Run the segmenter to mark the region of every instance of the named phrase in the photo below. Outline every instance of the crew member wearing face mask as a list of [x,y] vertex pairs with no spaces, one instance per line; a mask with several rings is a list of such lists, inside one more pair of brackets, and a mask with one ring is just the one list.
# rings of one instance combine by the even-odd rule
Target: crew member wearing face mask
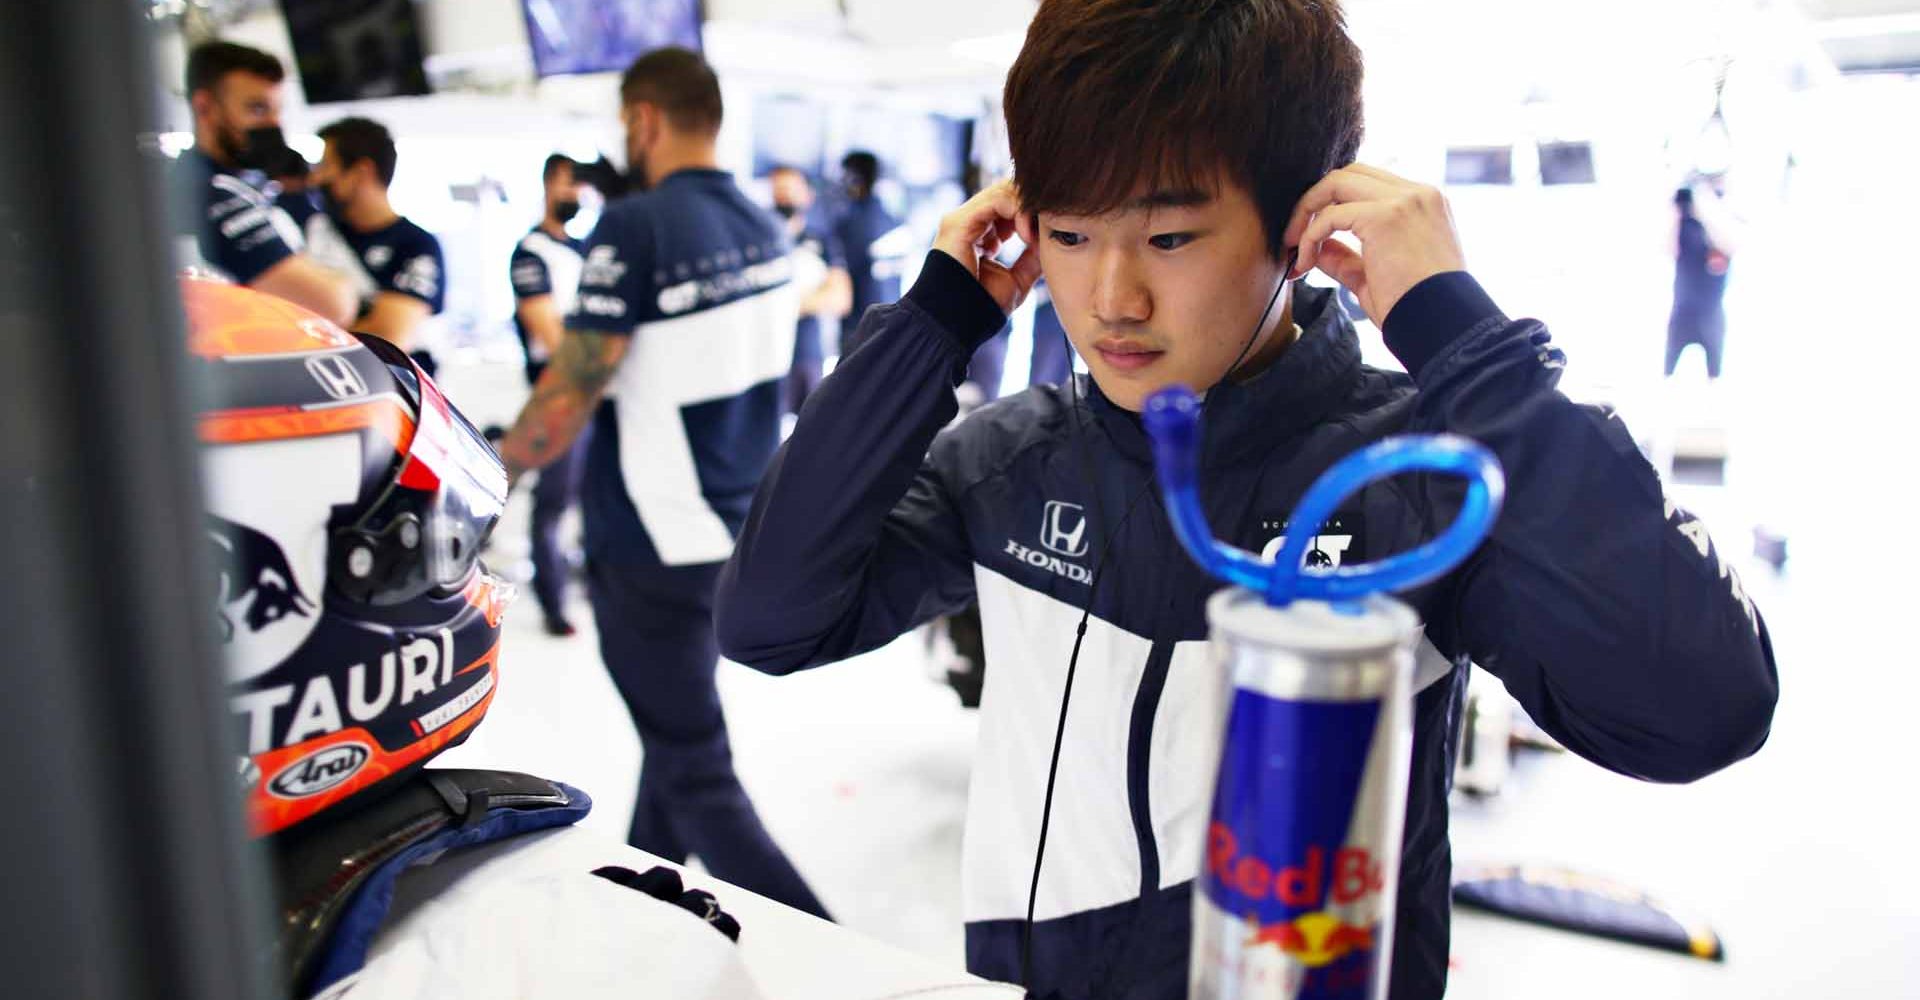
[[[901,296],[900,276],[912,239],[874,193],[881,169],[878,158],[871,152],[857,150],[846,154],[841,164],[847,202],[833,226],[846,252],[853,293],[850,327],[855,327],[871,306],[895,303]],[[858,328],[846,330],[841,343],[841,356],[849,355],[859,345]]]
[[378,336],[409,352],[431,376],[438,368],[425,341],[431,317],[444,309],[444,257],[437,237],[394,211],[387,195],[398,159],[392,136],[383,125],[368,119],[350,116],[319,130],[325,146],[321,162],[312,175],[312,187],[319,192],[324,211],[308,220],[306,237],[316,257],[348,275],[360,302],[356,317],[349,325],[353,331]]
[[348,278],[317,263],[304,251],[299,227],[259,188],[262,172],[276,167],[293,152],[284,144],[279,121],[284,68],[274,55],[234,43],[213,42],[196,47],[188,56],[185,82],[194,120],[195,142],[177,161],[175,206],[182,214],[182,263],[201,265],[223,273],[237,282],[296,303],[344,324],[352,319],[358,304]]
[[[510,259],[510,274],[516,302],[515,327],[524,348],[529,387],[536,384],[560,343],[564,328],[563,317],[573,309],[585,251],[585,242],[569,235],[565,227],[580,211],[579,186],[575,161],[557,152],[548,157],[543,168],[544,211],[542,220],[517,244]],[[564,613],[564,590],[568,565],[557,540],[559,519],[577,499],[585,449],[591,430],[584,430],[571,449],[540,471],[532,495],[531,552],[534,569],[532,585],[543,613],[546,632],[555,636],[572,636],[576,630]]]
[[804,290],[796,333],[792,367],[785,385],[784,404],[787,412],[796,413],[822,377],[824,354],[822,341],[824,320],[839,321],[851,311],[852,285],[844,254],[834,231],[813,213],[815,194],[807,175],[795,167],[775,167],[770,176],[775,212],[780,215],[793,242],[794,283]]
[[724,111],[719,79],[698,53],[670,46],[644,54],[629,67],[619,87],[632,192],[608,204],[589,238],[577,296],[558,347],[499,451],[511,478],[556,462],[593,420],[581,494],[588,587],[604,661],[629,710],[644,752],[628,843],[677,863],[697,855],[711,874],[760,895],[821,916],[824,906],[767,832],[734,769],[716,678],[718,658],[712,615],[715,581],[779,438],[781,381],[789,369],[800,294],[794,282],[789,240],[770,213],[748,199],[719,164],[717,142]]

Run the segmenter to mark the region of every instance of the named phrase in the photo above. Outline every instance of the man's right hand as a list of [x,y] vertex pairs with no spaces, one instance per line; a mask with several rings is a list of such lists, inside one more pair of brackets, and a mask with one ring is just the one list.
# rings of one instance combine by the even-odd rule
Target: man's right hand
[[[1018,192],[1010,179],[987,187],[950,214],[942,218],[933,247],[951,257],[968,270],[1007,314],[1017,308],[1042,274],[1030,219],[1022,214]],[[993,259],[1005,242],[1017,233],[1027,244],[1018,259],[1009,267]]]

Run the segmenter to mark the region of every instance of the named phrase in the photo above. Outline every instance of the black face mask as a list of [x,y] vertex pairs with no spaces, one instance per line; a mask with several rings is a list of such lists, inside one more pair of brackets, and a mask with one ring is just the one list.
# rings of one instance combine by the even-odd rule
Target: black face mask
[[284,140],[284,135],[280,126],[263,126],[245,131],[239,148],[227,150],[236,166],[242,169],[265,170],[280,168],[293,153]]
[[563,224],[569,222],[577,216],[580,210],[580,203],[576,200],[557,201],[553,207],[553,213],[556,220]]
[[798,205],[787,203],[775,203],[774,209],[782,218],[790,221],[800,214],[800,209]]

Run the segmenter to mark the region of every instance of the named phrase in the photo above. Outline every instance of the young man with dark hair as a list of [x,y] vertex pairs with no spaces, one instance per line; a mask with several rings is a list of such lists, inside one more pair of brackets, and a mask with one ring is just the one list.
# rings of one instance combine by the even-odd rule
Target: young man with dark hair
[[804,291],[796,333],[792,367],[785,384],[784,409],[797,415],[806,398],[821,379],[824,365],[823,320],[841,321],[851,309],[852,289],[845,256],[835,231],[815,213],[815,192],[810,178],[797,167],[781,165],[769,172],[773,205],[793,243],[796,284]]
[[326,142],[321,162],[311,175],[311,183],[321,196],[324,212],[309,219],[306,235],[317,256],[351,277],[361,305],[351,330],[378,336],[411,353],[430,375],[438,368],[425,340],[430,318],[445,308],[444,257],[438,238],[394,211],[387,193],[397,168],[397,148],[386,126],[365,118],[349,117],[323,127],[318,134]]
[[[1357,564],[1410,549],[1454,520],[1463,489],[1444,477],[1402,478],[1367,486],[1322,526],[1283,521],[1309,483],[1338,459],[1391,433],[1446,431],[1482,441],[1505,464],[1507,506],[1485,545],[1449,576],[1401,595],[1422,615],[1411,769],[1391,968],[1392,997],[1437,998],[1446,988],[1449,910],[1447,796],[1469,660],[1496,674],[1542,726],[1582,757],[1647,781],[1688,782],[1752,754],[1767,737],[1778,687],[1765,626],[1698,521],[1673,505],[1616,415],[1569,401],[1554,388],[1565,359],[1539,322],[1508,320],[1467,273],[1442,194],[1353,160],[1361,137],[1360,56],[1331,0],[1043,0],[1007,82],[1004,103],[1018,182],[989,188],[945,219],[914,289],[864,319],[869,341],[824,382],[769,470],[721,583],[718,627],[727,656],[777,674],[860,654],[977,597],[988,660],[962,867],[969,969],[996,980],[1023,977],[1034,996],[1171,998],[1185,996],[1191,915],[1224,711],[1206,644],[1205,600],[1218,586],[1186,558],[1156,500],[1150,449],[1137,414],[1150,393],[1177,382],[1205,394],[1200,494],[1225,541],[1260,552],[1286,531],[1314,531],[1337,563]],[[966,359],[1042,276],[1090,376],[1008,397],[945,431]],[[1364,367],[1354,327],[1327,293],[1296,281],[1316,266],[1353,292],[1410,374]],[[1009,267],[993,257],[1017,230],[1029,246]],[[1077,679],[1063,705],[1069,655],[1078,649]],[[1036,840],[1051,831],[1035,884]],[[1047,784],[1059,725],[1057,785]]]
[[577,298],[557,350],[500,450],[511,477],[556,461],[593,419],[582,494],[589,591],[604,660],[636,724],[644,753],[629,843],[674,861],[697,855],[714,876],[808,912],[826,915],[822,905],[764,828],[732,767],[727,730],[715,684],[718,655],[712,620],[714,584],[779,436],[781,382],[791,362],[798,301],[787,239],[772,215],[747,199],[717,163],[716,140],[723,114],[718,80],[699,54],[671,47],[643,55],[628,69],[621,86],[630,180],[636,192],[609,204],[589,240]]
[[212,42],[195,47],[188,56],[184,82],[194,121],[195,145],[181,154],[175,169],[177,208],[182,212],[181,232],[191,234],[190,245],[182,248],[189,262],[201,262],[243,284],[299,304],[343,324],[352,318],[356,302],[347,277],[318,264],[306,253],[298,225],[284,211],[278,210],[256,182],[263,172],[279,168],[286,155],[298,155],[286,146],[279,124],[284,69],[278,59],[269,53],[234,43]]
[[[845,254],[852,285],[850,322],[856,325],[869,307],[896,302],[901,294],[901,238],[894,234],[901,228],[901,221],[892,215],[874,194],[880,173],[880,162],[873,153],[858,149],[844,155],[841,166],[846,202],[832,226]],[[842,336],[841,355],[848,354],[860,345],[857,325]]]
[[[515,247],[510,258],[510,277],[516,302],[514,323],[525,353],[528,384],[534,386],[561,343],[565,318],[575,302],[586,246],[565,229],[581,208],[574,160],[555,152],[543,163],[543,218]],[[560,517],[577,501],[585,448],[590,432],[585,430],[563,456],[541,470],[532,495],[531,532],[532,586],[542,610],[545,631],[561,638],[577,632],[565,613],[564,591],[569,569],[557,535]]]

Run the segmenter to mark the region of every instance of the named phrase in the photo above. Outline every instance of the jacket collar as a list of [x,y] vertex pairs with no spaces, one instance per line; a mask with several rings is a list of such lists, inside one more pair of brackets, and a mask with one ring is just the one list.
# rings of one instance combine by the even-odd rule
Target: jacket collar
[[[1301,327],[1300,337],[1266,371],[1243,383],[1216,385],[1206,393],[1201,419],[1203,469],[1239,460],[1319,423],[1339,400],[1349,393],[1361,360],[1355,327],[1335,303],[1333,291],[1296,283],[1293,290],[1294,319]],[[1137,414],[1124,410],[1108,400],[1089,376],[1075,375],[1081,393],[1107,439],[1130,461],[1152,463],[1150,444]]]

